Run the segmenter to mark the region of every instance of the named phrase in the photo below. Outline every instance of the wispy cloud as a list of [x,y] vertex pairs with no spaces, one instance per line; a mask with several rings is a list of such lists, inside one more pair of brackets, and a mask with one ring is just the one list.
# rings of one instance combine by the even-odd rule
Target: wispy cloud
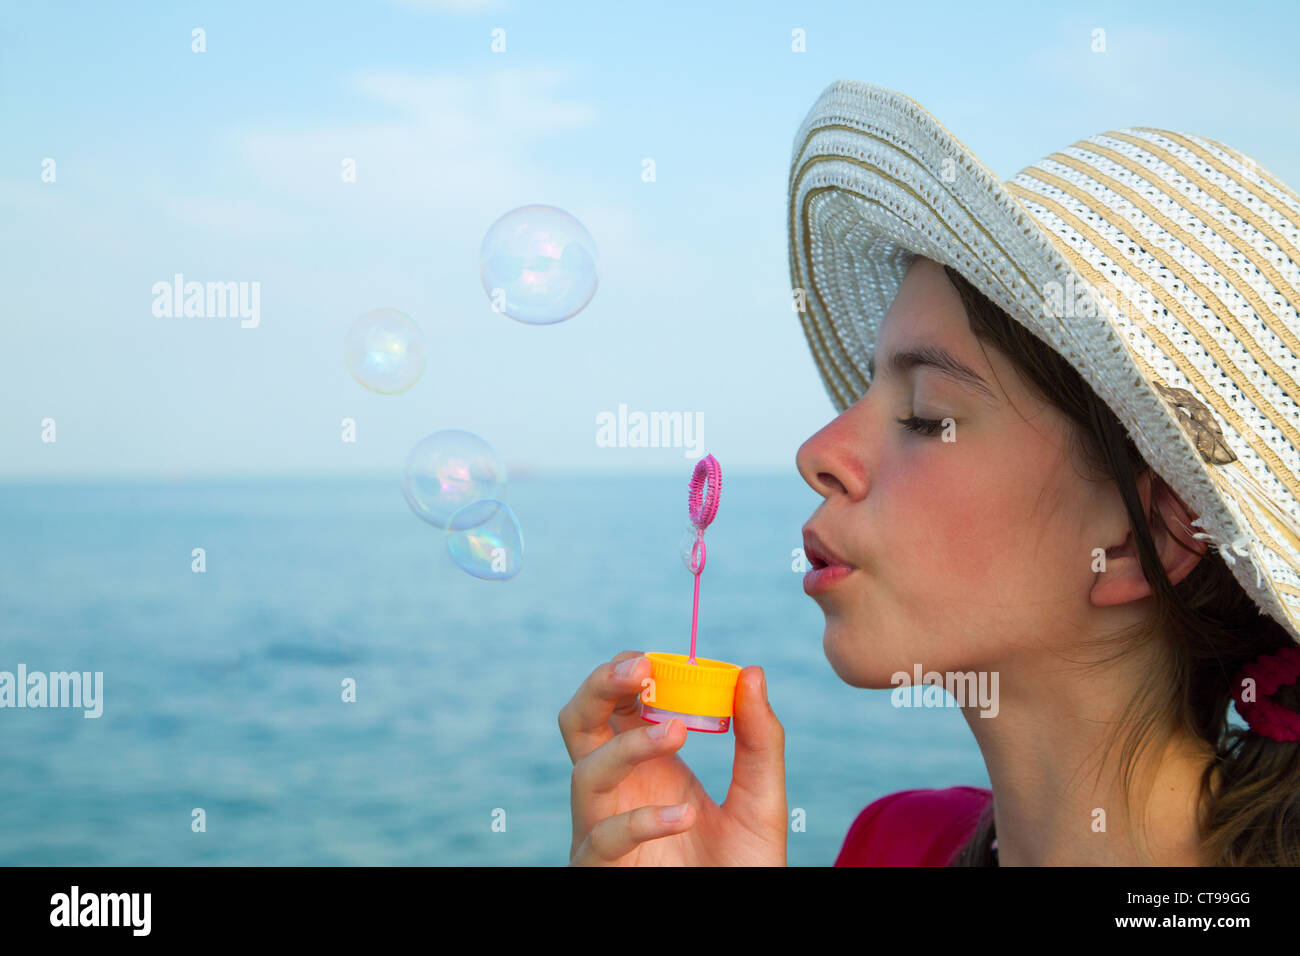
[[470,14],[482,12],[493,12],[512,8],[514,4],[507,0],[394,0],[397,6],[408,8],[460,14]]
[[[460,210],[493,206],[505,187],[511,194],[554,186],[557,176],[576,175],[530,163],[530,150],[538,144],[597,124],[600,114],[592,102],[563,93],[575,71],[566,67],[542,66],[530,68],[507,68],[487,77],[376,72],[354,74],[348,84],[372,103],[387,107],[392,115],[388,119],[325,123],[294,129],[258,129],[237,136],[239,158],[268,190],[269,200],[327,201],[331,209],[347,217],[363,216],[372,223],[379,213],[411,226],[429,215],[448,216]],[[341,175],[345,159],[355,162],[356,183],[344,185]]]

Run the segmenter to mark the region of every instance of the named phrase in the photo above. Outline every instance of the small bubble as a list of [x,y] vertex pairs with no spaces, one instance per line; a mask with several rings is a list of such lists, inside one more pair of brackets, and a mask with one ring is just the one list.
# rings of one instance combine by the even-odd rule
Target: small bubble
[[472,432],[452,429],[435,432],[418,442],[408,454],[403,477],[403,493],[411,509],[422,519],[439,528],[450,528],[452,515],[458,512],[456,529],[471,527],[493,516],[496,510],[490,505],[475,505],[482,499],[498,499],[504,497],[506,482],[505,467],[490,444]]
[[425,368],[426,352],[424,337],[418,326],[405,314],[393,309],[375,309],[357,319],[348,333],[345,345],[345,361],[350,372],[357,381],[368,389],[383,394],[395,394],[410,388],[421,376]]
[[454,562],[468,574],[484,580],[504,580],[514,577],[521,568],[523,548],[522,534],[516,517],[508,505],[496,499],[485,499],[470,504],[451,515],[446,535],[447,548]]
[[703,533],[693,524],[688,524],[679,541],[679,553],[687,570],[695,574],[706,557],[707,550],[703,543]]

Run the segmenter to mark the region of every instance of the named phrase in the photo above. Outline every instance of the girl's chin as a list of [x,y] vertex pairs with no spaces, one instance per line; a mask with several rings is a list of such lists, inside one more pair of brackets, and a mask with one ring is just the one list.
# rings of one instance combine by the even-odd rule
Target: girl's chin
[[889,661],[877,658],[878,646],[868,646],[861,640],[846,639],[838,626],[828,623],[823,636],[824,654],[837,676],[849,686],[862,689],[893,689],[896,685],[892,678],[900,670],[906,670],[911,673],[911,663],[899,667],[888,666]]
[[850,686],[869,690],[875,685],[871,678],[879,676],[872,673],[872,669],[868,662],[861,660],[863,648],[844,647],[833,635],[833,629],[828,627],[823,638],[823,650],[833,670],[840,679]]

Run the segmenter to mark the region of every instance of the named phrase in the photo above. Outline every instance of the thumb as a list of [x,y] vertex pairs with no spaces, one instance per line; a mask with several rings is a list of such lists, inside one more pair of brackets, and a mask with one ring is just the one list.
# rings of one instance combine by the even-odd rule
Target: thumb
[[784,752],[785,740],[784,729],[767,700],[764,671],[758,665],[742,668],[738,681],[734,722],[735,750],[732,781],[723,806],[737,816],[757,823],[775,825],[783,832],[786,825],[786,801]]

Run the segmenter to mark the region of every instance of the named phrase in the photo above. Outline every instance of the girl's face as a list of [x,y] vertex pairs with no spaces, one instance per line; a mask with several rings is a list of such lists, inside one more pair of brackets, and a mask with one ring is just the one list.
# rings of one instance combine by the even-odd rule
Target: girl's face
[[[1030,392],[1005,356],[975,339],[960,299],[939,264],[917,256],[881,326],[868,393],[801,445],[795,462],[804,480],[825,499],[804,527],[852,571],[813,596],[825,613],[824,651],[838,675],[852,686],[886,688],[897,671],[997,670],[1006,655],[1034,648],[1064,648],[1078,639],[1089,615],[1095,549],[1112,545],[1098,529],[1117,530],[1115,485],[1087,481],[1068,452],[1068,418]],[[910,430],[899,422],[912,416],[946,423],[933,436]],[[944,353],[978,377],[969,381],[933,363],[945,361]]]

